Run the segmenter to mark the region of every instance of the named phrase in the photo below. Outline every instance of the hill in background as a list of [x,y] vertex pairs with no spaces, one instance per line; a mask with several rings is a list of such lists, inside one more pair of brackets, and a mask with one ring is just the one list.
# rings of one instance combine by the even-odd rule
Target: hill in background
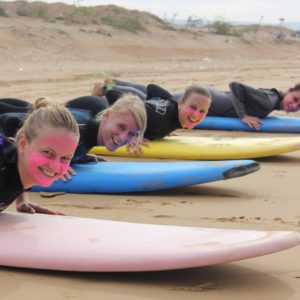
[[[116,59],[123,60],[125,56],[130,59],[158,57],[164,58],[171,57],[179,58],[202,55],[217,58],[245,57],[260,58],[296,55],[300,43],[300,39],[291,36],[292,30],[277,27],[265,26],[258,29],[256,25],[244,26],[232,26],[225,22],[209,26],[197,26],[191,22],[190,26],[180,26],[170,24],[149,13],[135,10],[130,10],[112,5],[103,6],[87,7],[62,4],[63,3],[48,4],[41,2],[28,3],[24,1],[0,2],[0,19],[1,23],[0,40],[0,54],[3,59],[15,56],[28,58],[28,54],[46,56],[52,55],[72,58],[95,57],[96,52],[98,59],[104,58],[107,53],[116,55]],[[279,39],[278,33],[282,33]]]
[[0,83],[1,93],[7,97],[15,97],[23,99],[35,99],[36,95],[46,95],[65,100],[89,93],[96,74],[104,71],[112,76],[140,82],[156,82],[170,89],[181,89],[191,82],[200,82],[226,89],[229,81],[238,80],[257,86],[275,86],[285,88],[292,82],[299,82],[300,39],[292,36],[293,31],[281,27],[252,25],[234,26],[220,20],[208,26],[193,21],[186,26],[174,25],[146,12],[130,10],[115,6],[78,7],[61,3],[49,4],[41,2],[28,3],[24,1],[0,2],[0,58],[1,66]]

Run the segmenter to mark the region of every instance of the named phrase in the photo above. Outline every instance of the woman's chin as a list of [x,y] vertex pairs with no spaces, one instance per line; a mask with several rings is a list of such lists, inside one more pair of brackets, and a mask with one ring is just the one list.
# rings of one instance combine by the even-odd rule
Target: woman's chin
[[198,124],[196,123],[189,123],[185,125],[185,128],[188,129],[192,129]]
[[39,180],[39,182],[37,182],[37,185],[44,187],[48,187],[52,185],[53,183],[59,179],[60,178],[54,178],[56,179],[43,180]]
[[111,146],[107,145],[106,147],[109,152],[113,152],[117,150],[119,147],[114,145],[115,146]]

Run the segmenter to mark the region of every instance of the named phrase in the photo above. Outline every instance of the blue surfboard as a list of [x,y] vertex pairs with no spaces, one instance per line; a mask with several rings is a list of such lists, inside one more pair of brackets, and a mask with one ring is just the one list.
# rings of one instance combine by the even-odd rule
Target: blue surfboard
[[230,160],[228,161],[204,161],[200,162],[196,161],[180,162],[102,162],[91,164],[79,164],[73,166],[77,174],[68,182],[63,182],[59,180],[49,187],[45,188],[36,186],[31,190],[33,191],[83,193],[120,193],[150,191],[180,187],[228,179],[243,176],[256,171],[260,168],[259,163],[252,160]]
[[[261,126],[261,132],[280,133],[300,133],[300,118],[295,117],[275,116],[270,116],[260,120],[264,123]],[[241,122],[239,118],[227,117],[218,117],[208,116],[194,128],[201,129],[226,130],[239,131],[257,132],[255,129],[251,128],[245,124]]]

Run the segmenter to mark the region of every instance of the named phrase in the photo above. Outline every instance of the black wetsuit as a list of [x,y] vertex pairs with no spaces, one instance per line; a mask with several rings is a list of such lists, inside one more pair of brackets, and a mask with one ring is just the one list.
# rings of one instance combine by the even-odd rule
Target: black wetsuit
[[256,117],[263,118],[269,115],[272,111],[277,110],[282,110],[281,103],[283,99],[283,93],[275,89],[256,89],[246,85],[236,82],[232,82],[230,85],[231,95],[232,101],[236,114],[239,118],[243,118],[247,115]]
[[[247,115],[262,118],[267,117],[273,110],[282,110],[281,103],[283,96],[283,92],[273,89],[256,89],[241,83],[233,82],[229,85],[231,91],[224,92],[211,87],[207,88],[211,95],[212,101],[207,115],[210,116],[238,117],[242,119]],[[124,87],[126,83],[133,93],[135,89],[140,89],[139,93],[136,93],[139,97],[141,92],[145,93],[145,96],[140,98],[144,100],[153,98],[164,99],[170,99],[169,92],[155,85],[143,86],[139,84],[135,84],[128,82],[120,81]],[[182,92],[178,92],[171,95],[173,99],[177,101],[182,96]],[[118,80],[117,83],[113,90],[119,90]]]
[[[71,108],[84,109],[89,110],[95,114],[102,111],[108,107],[108,103],[106,99],[101,97],[95,96],[82,96],[69,101],[65,103],[65,107]],[[0,114],[11,113],[26,113],[32,110],[32,104],[24,100],[12,98],[0,98]]]
[[138,96],[143,100],[146,100],[147,92],[147,88],[145,85],[141,84],[124,81],[114,79],[113,81],[114,83],[112,87],[108,90],[107,87],[107,85],[104,86],[104,92],[105,94],[110,90],[116,90],[122,93],[123,94],[128,93],[132,93]]
[[[144,137],[151,140],[162,138],[166,136],[175,130],[181,127],[178,117],[178,104],[175,100],[172,95],[163,89],[158,86],[152,84],[147,86],[147,90],[146,99],[152,99],[144,101],[147,114],[147,125]],[[121,90],[114,89],[106,92],[106,96],[109,104],[111,105],[125,93]],[[159,97],[155,95],[161,95]]]
[[24,190],[19,174],[17,166],[18,156],[15,142],[11,141],[7,139],[4,133],[0,129],[0,211],[3,211],[5,209],[21,195],[23,194]]
[[20,99],[10,98],[1,98],[0,101],[0,114],[8,113],[12,112],[14,113],[16,112],[25,113],[31,110],[32,108],[32,104],[26,101]]
[[69,101],[65,103],[65,107],[71,108],[89,110],[94,114],[97,114],[105,109],[109,107],[109,105],[106,99],[102,97],[96,96],[82,96]]

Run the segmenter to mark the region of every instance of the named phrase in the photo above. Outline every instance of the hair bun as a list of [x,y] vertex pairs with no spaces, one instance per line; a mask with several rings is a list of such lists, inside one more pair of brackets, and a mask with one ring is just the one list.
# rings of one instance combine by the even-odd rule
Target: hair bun
[[44,97],[41,97],[36,99],[33,105],[33,109],[38,109],[42,107],[46,107],[51,105],[52,104],[54,103],[50,100]]

